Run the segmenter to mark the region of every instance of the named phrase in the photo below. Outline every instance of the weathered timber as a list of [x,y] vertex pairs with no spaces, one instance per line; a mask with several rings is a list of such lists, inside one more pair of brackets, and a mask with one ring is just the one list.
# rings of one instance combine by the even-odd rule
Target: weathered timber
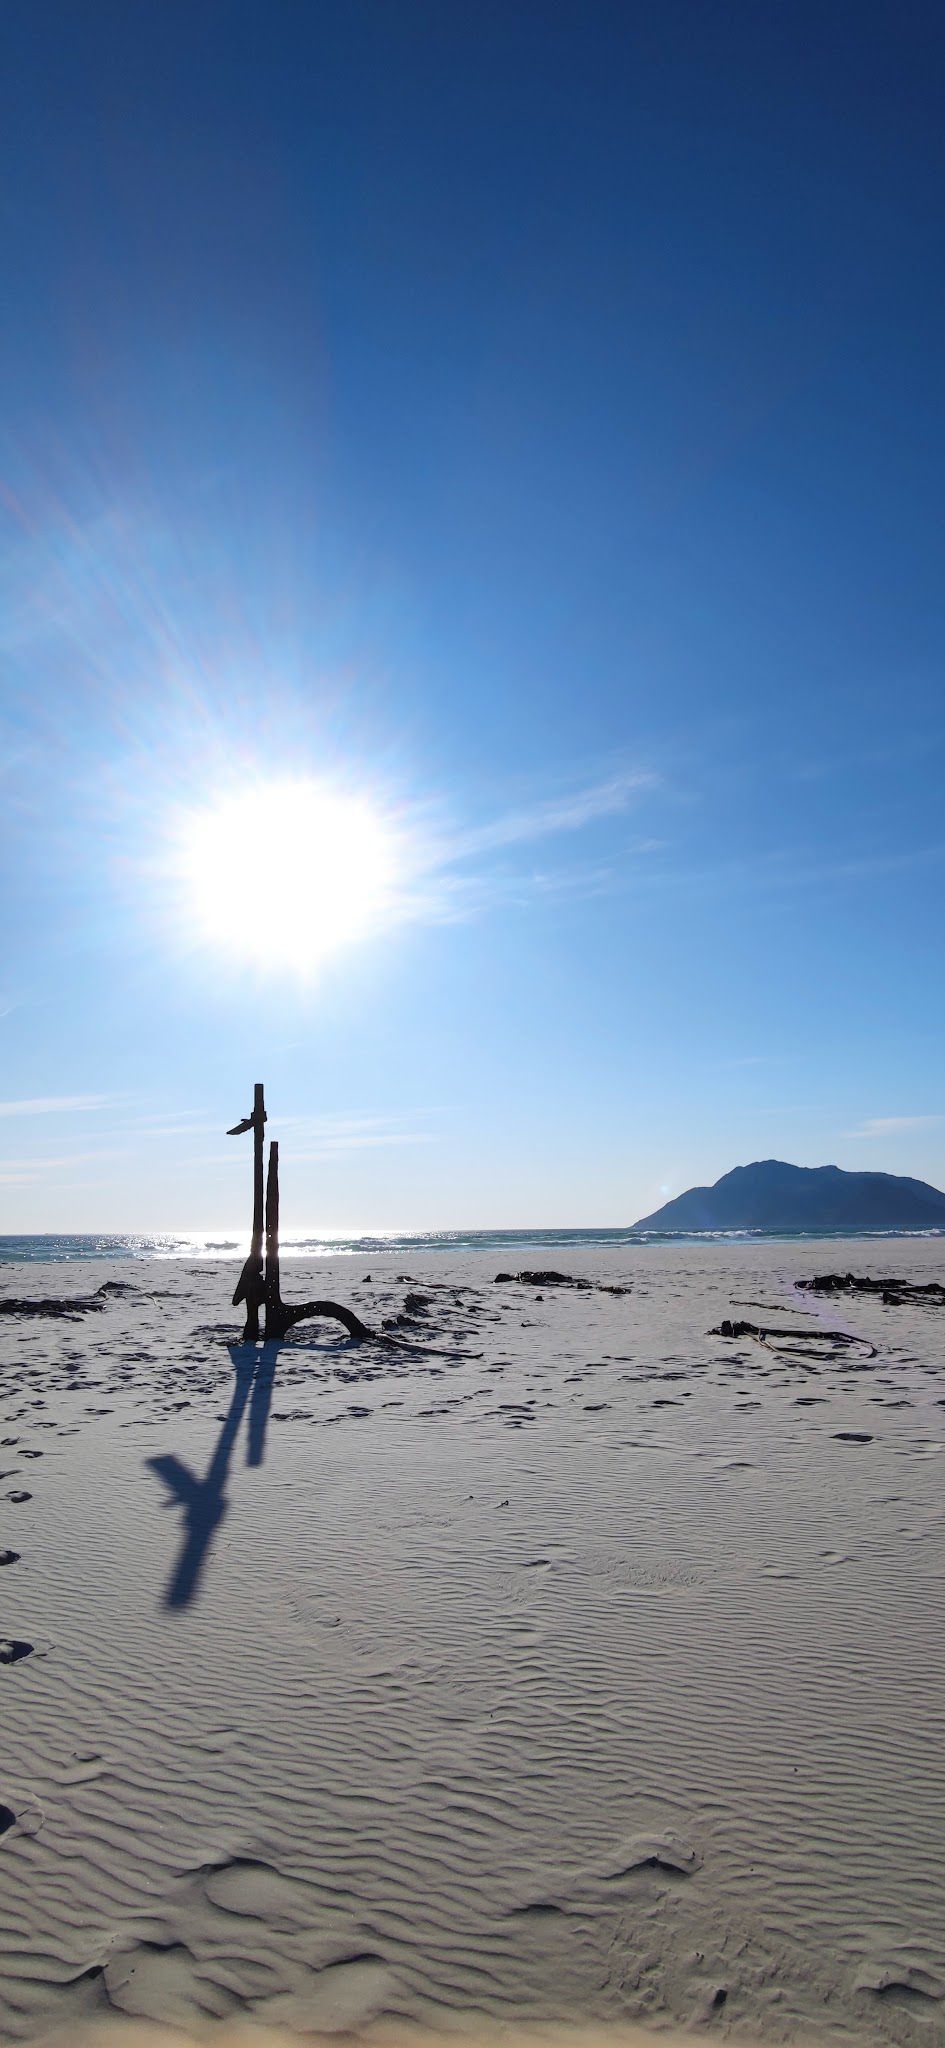
[[73,1319],[90,1312],[103,1310],[107,1303],[97,1295],[92,1297],[29,1299],[10,1297],[0,1298],[0,1315]]
[[265,1228],[266,1236],[265,1281],[266,1339],[284,1335],[287,1327],[281,1295],[279,1248],[279,1148],[277,1140],[270,1143],[266,1191]]
[[264,1102],[264,1084],[256,1083],[254,1089],[254,1107],[251,1116],[244,1119],[229,1131],[227,1135],[241,1135],[251,1129],[254,1135],[254,1192],[253,1225],[250,1254],[244,1264],[233,1298],[233,1306],[245,1301],[247,1311],[242,1341],[251,1343],[259,1340],[259,1311],[265,1298],[263,1259],[263,1148],[266,1117]]
[[269,1163],[266,1186],[265,1341],[282,1338],[301,1320],[323,1317],[340,1321],[352,1337],[360,1341],[371,1340],[375,1335],[354,1312],[337,1303],[321,1300],[295,1305],[284,1304],[281,1295],[279,1248],[279,1149],[277,1140],[270,1143]]
[[256,1083],[254,1090],[254,1111],[230,1129],[228,1135],[242,1135],[252,1130],[254,1138],[254,1182],[253,1225],[250,1253],[243,1266],[233,1297],[234,1306],[244,1301],[247,1313],[242,1342],[251,1344],[260,1340],[259,1311],[265,1309],[264,1341],[278,1341],[301,1320],[323,1317],[340,1321],[354,1340],[388,1342],[392,1341],[371,1330],[354,1312],[332,1301],[320,1300],[292,1306],[283,1302],[281,1292],[279,1246],[279,1145],[271,1141],[264,1199],[263,1155],[266,1117],[263,1083]]
[[267,1341],[271,1334],[282,1336],[297,1323],[303,1320],[322,1318],[338,1320],[345,1327],[351,1337],[359,1341],[373,1341],[389,1343],[391,1339],[379,1335],[368,1326],[352,1311],[340,1304],[327,1300],[318,1300],[293,1306],[280,1303],[279,1320],[282,1326],[270,1333],[268,1308],[266,1333]]
[[518,1284],[536,1287],[570,1287],[583,1291],[597,1291],[615,1295],[625,1295],[631,1292],[630,1285],[600,1283],[581,1277],[568,1275],[552,1269],[526,1270],[515,1274],[500,1272],[495,1277],[495,1284]]
[[893,1278],[876,1278],[846,1274],[825,1274],[798,1280],[794,1284],[797,1289],[830,1296],[845,1293],[879,1296],[884,1304],[896,1306],[911,1302],[920,1305],[945,1306],[945,1285],[935,1281],[921,1283]]
[[798,1344],[810,1350],[812,1358],[820,1356],[817,1347],[827,1344],[864,1350],[869,1356],[876,1356],[875,1349],[867,1339],[839,1330],[806,1328],[802,1330],[773,1326],[759,1326],[749,1321],[725,1319],[707,1334],[733,1340],[750,1337],[764,1344],[783,1342],[795,1349]]

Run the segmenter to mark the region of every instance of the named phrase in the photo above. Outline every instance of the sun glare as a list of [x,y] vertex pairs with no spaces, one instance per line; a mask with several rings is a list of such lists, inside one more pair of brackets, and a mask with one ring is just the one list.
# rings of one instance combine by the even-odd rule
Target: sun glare
[[397,834],[367,800],[334,790],[311,778],[255,784],[188,815],[181,829],[179,869],[187,913],[197,943],[262,966],[310,974],[328,955],[382,927],[393,914],[398,873]]

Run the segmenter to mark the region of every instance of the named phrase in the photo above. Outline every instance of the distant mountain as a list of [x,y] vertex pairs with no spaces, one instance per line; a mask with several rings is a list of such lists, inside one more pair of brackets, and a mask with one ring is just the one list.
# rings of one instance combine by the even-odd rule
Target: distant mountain
[[631,1226],[637,1231],[698,1231],[726,1229],[864,1231],[945,1229],[945,1194],[920,1180],[878,1172],[849,1172],[832,1165],[806,1169],[773,1159],[735,1168],[710,1187],[694,1187]]

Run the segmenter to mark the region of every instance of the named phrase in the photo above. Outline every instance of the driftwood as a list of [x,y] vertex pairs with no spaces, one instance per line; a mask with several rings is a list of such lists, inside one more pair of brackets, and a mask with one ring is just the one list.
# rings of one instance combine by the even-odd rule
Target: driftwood
[[496,1275],[494,1284],[518,1284],[544,1288],[559,1286],[571,1287],[583,1291],[599,1291],[614,1295],[630,1294],[631,1288],[627,1285],[612,1285],[594,1282],[583,1277],[572,1276],[552,1270],[527,1270],[516,1274],[501,1272]]
[[[293,1306],[280,1303],[281,1317],[284,1325],[281,1335],[302,1320],[317,1318],[335,1319],[343,1324],[351,1337],[359,1341],[391,1341],[381,1338],[354,1313],[343,1305],[327,1300],[318,1300]],[[266,1337],[270,1337],[270,1316],[267,1308]]]
[[10,1297],[0,1298],[0,1315],[7,1315],[27,1317],[55,1317],[67,1319],[74,1319],[89,1312],[101,1310],[106,1306],[106,1301],[97,1296],[66,1299],[39,1299],[33,1300]]
[[879,1296],[885,1305],[902,1305],[906,1303],[945,1306],[945,1285],[938,1282],[918,1283],[891,1278],[879,1279],[850,1274],[826,1274],[796,1281],[794,1286],[798,1289],[829,1296],[845,1293]]
[[792,1345],[819,1346],[826,1343],[862,1349],[872,1356],[876,1356],[875,1349],[866,1339],[839,1330],[791,1329],[775,1326],[758,1326],[749,1321],[724,1319],[720,1325],[710,1330],[708,1334],[731,1340],[749,1337],[763,1343],[783,1341]]
[[254,1136],[254,1191],[253,1222],[250,1254],[244,1264],[233,1298],[234,1307],[245,1300],[246,1320],[243,1335],[244,1342],[256,1342],[259,1336],[259,1310],[265,1298],[262,1246],[263,1226],[263,1147],[266,1116],[264,1104],[264,1087],[261,1083],[254,1086],[254,1106],[252,1114],[228,1131],[228,1135],[241,1135],[252,1128]]
[[0,1297],[0,1313],[18,1316],[53,1317],[69,1319],[105,1308],[110,1298],[140,1291],[134,1283],[111,1280],[107,1280],[89,1297],[27,1299],[11,1297]]
[[318,1317],[335,1319],[341,1322],[352,1337],[360,1341],[370,1340],[374,1334],[353,1311],[331,1301],[316,1301],[293,1306],[284,1303],[281,1296],[279,1249],[279,1146],[274,1140],[270,1145],[266,1192],[265,1329],[266,1341],[283,1337],[300,1321]]
[[259,1310],[265,1310],[264,1341],[280,1340],[300,1321],[322,1317],[339,1321],[355,1341],[382,1340],[354,1312],[335,1302],[320,1300],[294,1305],[285,1304],[281,1295],[279,1244],[279,1142],[271,1141],[265,1192],[265,1262],[263,1258],[263,1148],[265,1123],[264,1086],[255,1084],[253,1112],[229,1130],[228,1135],[241,1135],[252,1130],[254,1138],[254,1188],[253,1227],[250,1252],[233,1295],[233,1306],[245,1302],[247,1312],[242,1341],[253,1344],[259,1340]]

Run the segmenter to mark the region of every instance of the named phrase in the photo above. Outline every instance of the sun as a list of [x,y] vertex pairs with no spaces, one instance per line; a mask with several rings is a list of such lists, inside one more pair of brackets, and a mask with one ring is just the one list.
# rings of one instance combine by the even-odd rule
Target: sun
[[180,821],[176,867],[183,894],[183,907],[196,944],[261,967],[309,974],[328,956],[380,929],[393,918],[400,867],[397,833],[378,808],[365,798],[341,791],[311,777],[258,782],[227,793],[205,807],[191,811]]

